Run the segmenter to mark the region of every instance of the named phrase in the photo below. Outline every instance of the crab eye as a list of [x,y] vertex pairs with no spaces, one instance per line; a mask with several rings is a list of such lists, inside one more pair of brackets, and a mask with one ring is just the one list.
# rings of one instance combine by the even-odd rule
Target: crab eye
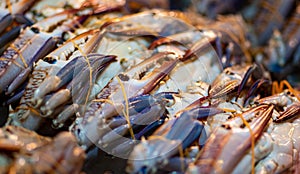
[[129,77],[127,75],[123,74],[119,74],[118,77],[123,81],[128,81],[129,79]]
[[228,70],[225,70],[225,74],[230,75],[234,75],[234,73]]
[[32,31],[37,34],[41,31],[38,30],[40,29],[36,27],[31,27],[31,31]]

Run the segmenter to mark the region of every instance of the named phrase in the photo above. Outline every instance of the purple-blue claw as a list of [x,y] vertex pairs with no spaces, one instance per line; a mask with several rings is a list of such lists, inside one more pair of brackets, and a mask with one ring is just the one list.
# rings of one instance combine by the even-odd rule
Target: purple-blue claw
[[187,113],[183,113],[180,117],[176,118],[176,121],[171,120],[167,122],[162,126],[152,135],[148,137],[148,140],[142,140],[139,144],[135,146],[132,152],[129,157],[128,164],[126,170],[130,173],[138,173],[142,171],[149,173],[154,173],[161,167],[169,163],[169,159],[173,156],[179,153],[180,149],[184,149],[196,140],[200,135],[204,126],[199,122],[194,119],[193,116]]
[[[69,84],[75,76],[77,76],[81,70],[85,68],[84,67],[88,65],[88,60],[92,64],[94,64],[97,59],[100,60],[101,55],[87,55],[87,61],[84,56],[79,56],[73,59],[61,69],[60,70],[55,76],[50,76],[45,79],[40,85],[35,92],[34,99],[35,101],[32,102],[36,103],[36,107],[37,107],[41,104],[43,99],[46,95],[56,91],[65,86]],[[95,66],[94,69],[96,68]]]
[[[19,74],[23,74],[23,70],[29,67],[32,67],[33,63],[46,55],[55,48],[58,38],[61,38],[64,32],[71,30],[77,27],[80,23],[84,22],[87,16],[78,16],[70,19],[70,15],[75,15],[78,11],[74,10],[72,11],[66,11],[43,20],[30,27],[28,27],[22,32],[18,38],[14,40],[4,52],[0,59],[0,93],[7,91],[7,89],[12,82]],[[57,26],[58,22],[63,24],[61,26]],[[24,75],[22,79],[26,78]]]
[[17,90],[17,88],[21,86],[25,81],[31,72],[32,71],[32,67],[31,66],[26,68],[25,68],[11,83],[7,89],[8,90],[4,93],[7,95],[13,94],[13,92]]
[[[145,136],[156,129],[165,119],[166,111],[165,105],[168,103],[161,98],[166,94],[157,94],[153,96],[148,94],[144,95],[138,96],[128,99],[129,104],[129,119],[133,133],[135,134],[135,140],[129,135],[130,129],[129,125],[126,120],[126,119],[123,115],[112,117],[111,119],[107,119],[105,125],[98,130],[104,135],[99,139],[98,143],[103,149],[109,145],[114,144],[121,139],[129,139],[124,142],[125,144],[120,145],[116,146],[115,148],[111,148],[111,153],[115,153],[120,151],[123,148],[123,152],[129,153],[132,151],[126,151],[127,148],[131,150],[136,143],[136,139],[141,139],[141,136]],[[125,148],[124,146],[126,144],[129,147]]]
[[[42,101],[46,103],[44,105],[40,107],[40,109],[44,116],[50,116],[55,108],[59,107],[59,106],[64,104],[71,99],[72,94],[73,95],[73,99],[75,103],[80,105],[85,103],[78,101],[83,101],[85,100],[87,95],[88,95],[88,89],[92,87],[88,86],[90,80],[96,79],[96,76],[100,74],[111,62],[115,61],[116,56],[109,56],[111,55],[105,56],[96,54],[92,54],[86,57],[91,57],[90,63],[91,67],[87,67],[82,61],[81,64],[83,64],[81,71],[82,70],[80,74],[73,74],[74,76],[72,81],[68,84],[63,84],[66,85],[66,89],[62,89],[57,92],[53,95],[47,100]],[[41,86],[34,92],[37,93],[45,88],[42,87],[49,85],[48,84],[43,82]],[[90,71],[92,71],[92,79],[89,79]],[[78,100],[78,97],[82,97],[80,98]],[[83,57],[80,58],[83,59]],[[47,82],[49,81],[44,81]]]
[[245,97],[243,105],[244,105],[244,106],[249,104],[249,101],[254,95],[257,91],[259,89],[263,88],[263,85],[268,84],[266,85],[270,85],[271,83],[271,81],[266,79],[259,79],[253,83],[253,86],[252,84],[248,92],[246,97]]
[[173,53],[167,52],[162,53],[158,53],[142,62],[129,70],[127,72],[121,73],[114,77],[101,92],[97,95],[96,100],[91,101],[86,113],[84,114],[83,118],[78,118],[77,124],[75,125],[74,130],[80,143],[84,145],[89,146],[90,144],[90,140],[96,142],[103,136],[98,130],[105,126],[105,121],[121,113],[124,108],[122,103],[126,100],[124,98],[125,92],[128,99],[140,95],[146,94],[150,92],[163,78],[165,78],[176,65],[179,60],[175,57]]
[[180,112],[180,116],[181,115],[185,113],[189,113],[187,114],[193,115],[194,119],[198,119],[199,120],[207,118],[207,117],[221,113],[225,113],[223,112],[225,111],[219,108],[214,107],[210,106],[204,107],[197,106],[199,107],[195,107],[193,108],[191,107],[186,111],[183,110],[183,113]]
[[26,25],[19,25],[21,26],[17,26],[13,28],[9,31],[1,35],[0,40],[0,54],[2,54],[4,50],[2,50],[5,46],[13,40],[18,37],[21,31],[21,29],[25,28]]

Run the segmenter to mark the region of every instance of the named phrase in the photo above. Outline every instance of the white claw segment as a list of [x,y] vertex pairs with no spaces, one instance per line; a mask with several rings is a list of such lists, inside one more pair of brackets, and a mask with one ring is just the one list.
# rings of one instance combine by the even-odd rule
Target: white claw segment
[[60,113],[57,117],[57,118],[52,121],[53,127],[56,128],[61,128],[67,120],[73,116],[78,109],[79,107],[79,105],[74,103],[75,104],[73,104],[69,106]]
[[69,97],[70,99],[70,94],[71,94],[69,90],[67,89],[63,89],[53,95],[46,103],[45,106],[41,107],[42,114],[43,112],[45,116],[48,116],[52,114],[54,109],[68,101]]
[[36,108],[40,106],[42,103],[44,96],[55,89],[56,89],[57,85],[59,84],[61,80],[56,76],[52,76],[47,78],[40,84],[40,85],[34,93],[34,97],[32,102],[33,104]]

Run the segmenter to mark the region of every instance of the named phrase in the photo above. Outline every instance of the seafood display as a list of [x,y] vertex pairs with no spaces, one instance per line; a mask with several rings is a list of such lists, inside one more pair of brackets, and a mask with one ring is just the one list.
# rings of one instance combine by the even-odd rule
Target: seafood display
[[300,169],[300,61],[300,2],[295,0],[282,1],[256,0],[252,2],[233,0],[181,0],[177,2],[162,0],[66,0],[54,2],[47,0],[34,1],[30,0],[6,0],[0,3],[0,173],[185,173],[189,174],[208,173],[299,173]]

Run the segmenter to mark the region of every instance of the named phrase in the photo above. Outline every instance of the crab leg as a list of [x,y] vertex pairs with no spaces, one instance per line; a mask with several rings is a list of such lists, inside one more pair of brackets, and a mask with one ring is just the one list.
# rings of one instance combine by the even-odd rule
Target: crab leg
[[[47,77],[40,85],[37,89],[34,94],[34,97],[32,101],[35,105],[35,107],[39,107],[43,101],[45,96],[51,92],[53,92],[70,83],[74,77],[78,75],[78,73],[88,65],[87,61],[89,61],[91,65],[92,64],[99,65],[99,63],[101,63],[105,64],[110,62],[110,57],[112,61],[116,58],[113,56],[105,56],[94,54],[92,55],[88,55],[86,61],[84,56],[80,56],[73,59],[66,65],[60,70],[58,72],[56,75]],[[90,66],[92,67],[96,68],[98,67]]]
[[274,106],[271,105],[255,120],[249,125],[252,131],[252,137],[250,133],[248,128],[237,128],[235,127],[228,130],[222,127],[215,129],[208,140],[203,149],[200,153],[200,158],[196,161],[195,166],[189,168],[189,173],[219,173],[223,172],[226,173],[230,173],[234,168],[246,152],[246,151],[250,149],[251,143],[251,137],[254,138],[256,142],[271,118]]
[[208,50],[210,50],[213,44],[218,41],[218,36],[214,33],[209,33],[208,32],[207,37],[203,38],[198,41],[189,49],[188,49],[183,57],[183,60],[189,59],[188,58],[193,56],[197,56]]

